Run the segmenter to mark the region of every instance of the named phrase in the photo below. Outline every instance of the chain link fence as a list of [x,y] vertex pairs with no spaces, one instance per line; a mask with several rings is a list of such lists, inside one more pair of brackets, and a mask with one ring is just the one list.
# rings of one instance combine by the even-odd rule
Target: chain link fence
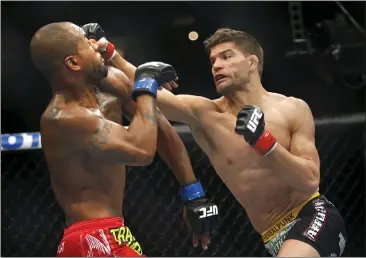
[[[219,206],[221,217],[220,225],[213,237],[210,248],[205,251],[192,247],[192,239],[183,222],[182,215],[182,207],[178,194],[178,185],[171,172],[158,156],[150,166],[128,168],[126,192],[124,203],[124,211],[125,221],[148,256],[270,256],[264,249],[259,234],[254,232],[246,216],[245,212],[216,174],[206,156],[193,141],[185,141],[197,177],[201,179],[206,191]],[[2,256],[55,256],[58,244],[62,237],[64,225],[64,215],[56,201],[51,188],[46,164],[42,150],[2,152]],[[344,256],[365,256],[365,182],[364,149],[362,138],[364,128],[362,123],[357,124],[339,125],[320,124],[317,128],[316,140],[321,159],[321,180],[320,191],[338,207],[346,222],[348,231],[348,238]]]

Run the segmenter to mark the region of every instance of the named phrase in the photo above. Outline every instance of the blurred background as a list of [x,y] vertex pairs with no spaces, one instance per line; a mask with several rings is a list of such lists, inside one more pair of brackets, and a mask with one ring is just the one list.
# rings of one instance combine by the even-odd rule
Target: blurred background
[[[201,95],[210,98],[217,97],[211,73],[209,60],[202,41],[223,26],[248,32],[258,39],[264,50],[264,62],[263,85],[266,90],[304,99],[310,106],[317,121],[317,144],[322,162],[322,175],[321,190],[340,210],[347,222],[349,236],[345,256],[365,256],[365,158],[364,145],[366,137],[364,128],[366,65],[365,2],[202,2],[1,2],[2,10],[1,41],[2,49],[1,126],[2,134],[28,132],[38,132],[40,116],[51,98],[50,87],[32,65],[29,53],[30,39],[37,29],[50,22],[69,21],[79,25],[91,22],[99,22],[108,37],[131,63],[137,65],[149,61],[161,61],[172,64],[178,72],[180,87],[174,93]],[[231,194],[216,175],[206,157],[189,136],[188,130],[183,132],[184,139],[197,175],[201,178],[206,189],[222,210],[222,224],[214,236],[212,246],[205,252],[191,248],[191,240],[183,225],[180,202],[176,195],[178,186],[168,169],[158,156],[153,164],[144,168],[129,168],[125,206],[127,222],[149,256],[267,256],[258,235],[253,232],[245,214]],[[53,196],[42,151],[2,152],[2,256],[54,256],[64,227],[63,215]],[[152,190],[148,200],[139,187]],[[190,32],[198,33],[198,38],[189,38]],[[147,218],[146,211],[151,211]]]

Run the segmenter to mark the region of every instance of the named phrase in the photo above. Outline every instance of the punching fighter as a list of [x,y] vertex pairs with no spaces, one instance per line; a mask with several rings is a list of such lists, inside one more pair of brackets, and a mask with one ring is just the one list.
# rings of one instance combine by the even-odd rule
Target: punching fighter
[[[57,199],[65,214],[67,226],[57,252],[57,256],[142,256],[142,248],[125,225],[122,216],[122,208],[125,184],[125,165],[136,166],[143,166],[151,163],[157,149],[173,170],[182,185],[182,195],[190,197],[189,204],[194,205],[193,192],[183,184],[190,184],[196,181],[186,150],[175,130],[163,116],[158,114],[156,106],[156,97],[161,86],[171,89],[168,83],[176,78],[176,72],[171,65],[155,62],[145,63],[137,68],[132,86],[130,81],[121,71],[109,73],[110,69],[104,63],[104,58],[110,58],[104,50],[103,58],[98,47],[86,38],[83,29],[69,22],[50,23],[37,31],[32,38],[30,45],[32,61],[48,80],[52,88],[53,97],[41,118],[42,147],[45,154],[50,173],[52,187]],[[108,87],[123,89],[118,97],[120,102],[132,99],[136,109],[129,113],[133,118],[128,128],[124,128],[119,122],[114,109],[105,109],[102,105],[108,102],[106,98],[98,99],[99,93],[95,86]],[[210,204],[205,197],[201,196],[200,201]],[[206,222],[201,219],[202,226]]]
[[[335,206],[323,195],[319,193],[320,169],[320,162],[314,139],[315,125],[311,110],[304,100],[266,91],[261,82],[261,77],[263,70],[263,49],[255,38],[245,32],[225,28],[218,30],[204,42],[212,65],[212,70],[217,92],[223,96],[213,100],[198,96],[186,95],[175,95],[165,90],[157,97],[158,107],[168,119],[189,125],[196,142],[207,155],[216,171],[246,212],[255,230],[261,234],[266,248],[272,256],[300,257],[319,256],[340,256],[344,249],[347,236],[343,219]],[[133,80],[137,68],[121,57],[115,59],[114,65]]]

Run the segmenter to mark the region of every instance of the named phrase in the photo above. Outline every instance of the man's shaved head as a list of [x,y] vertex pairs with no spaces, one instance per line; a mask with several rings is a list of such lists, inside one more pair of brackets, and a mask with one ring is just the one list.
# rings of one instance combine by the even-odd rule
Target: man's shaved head
[[64,65],[64,59],[68,56],[76,55],[78,51],[78,42],[84,38],[84,33],[82,29],[73,23],[67,22],[61,22],[57,23],[52,23],[44,26],[37,31],[32,38],[30,45],[31,55],[32,60],[35,66],[46,75],[55,72]]
[[104,64],[103,60],[96,45],[91,42],[85,37],[85,33],[81,27],[69,22],[61,22],[57,23],[52,23],[42,27],[35,33],[31,41],[30,47],[31,53],[31,57],[35,66],[41,71],[47,79],[52,80],[55,76],[62,75],[57,81],[63,80],[80,81],[77,83],[98,84],[101,80],[107,76],[108,69]]

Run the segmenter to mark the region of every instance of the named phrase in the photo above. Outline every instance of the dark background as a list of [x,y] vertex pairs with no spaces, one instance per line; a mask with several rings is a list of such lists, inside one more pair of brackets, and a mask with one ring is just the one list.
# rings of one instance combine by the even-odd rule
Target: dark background
[[[70,21],[80,25],[90,22],[97,22],[101,24],[110,40],[122,51],[127,59],[136,65],[149,61],[162,61],[174,65],[180,76],[180,88],[174,92],[200,95],[212,98],[217,97],[210,71],[210,65],[202,41],[220,27],[228,27],[247,31],[259,40],[265,51],[263,85],[267,90],[304,99],[310,106],[315,117],[347,115],[365,112],[365,88],[360,76],[365,70],[365,38],[346,17],[344,22],[336,15],[343,14],[335,2],[302,2],[305,34],[311,43],[311,50],[293,42],[288,3],[282,2],[2,2],[2,95],[1,110],[2,134],[9,133],[39,131],[39,118],[51,97],[51,90],[45,81],[33,67],[29,57],[29,42],[34,32],[40,27],[48,23],[58,21]],[[222,224],[214,237],[212,247],[206,252],[193,251],[181,220],[181,205],[176,197],[177,185],[167,168],[157,156],[155,163],[146,168],[129,169],[125,206],[127,222],[149,256],[187,256],[191,255],[218,256],[260,256],[265,254],[258,235],[253,232],[244,213],[227,189],[217,177],[205,156],[193,142],[186,142],[197,176],[201,178],[208,192],[220,206],[222,213]],[[55,200],[50,185],[42,151],[2,153],[2,256],[55,256],[57,244],[61,237],[63,225],[63,214]],[[321,190],[332,202],[338,206],[348,225],[349,237],[345,256],[365,256],[365,191],[364,146],[360,139],[364,129],[362,121],[351,125],[335,125],[331,123],[317,128],[317,144],[322,162],[322,177]],[[365,29],[365,2],[341,2],[356,21]],[[190,41],[187,34],[192,30],[198,31],[199,37],[197,41]],[[139,188],[152,190],[147,199]],[[333,54],[337,45],[341,46],[339,54]],[[146,216],[147,210],[152,215]]]
[[[337,62],[330,56],[324,54],[326,48],[336,43],[333,39],[338,39],[347,43],[364,42],[352,25],[348,24],[350,33],[337,28],[337,34],[329,36],[326,30],[319,36],[315,36],[314,29],[317,23],[334,18],[340,10],[334,2],[307,2],[303,3],[304,13],[304,20],[308,32],[316,39],[313,44],[317,54],[286,58],[287,53],[298,47],[293,43],[287,2],[120,2],[2,2],[2,103],[2,121],[14,120],[10,123],[2,122],[2,133],[39,130],[39,118],[50,98],[51,91],[47,84],[32,65],[29,56],[29,42],[34,32],[47,23],[58,21],[70,21],[80,25],[90,22],[100,22],[109,38],[121,37],[118,47],[123,49],[126,58],[136,65],[153,60],[168,62],[175,66],[180,78],[180,88],[175,92],[201,95],[209,97],[217,97],[211,74],[209,61],[202,42],[219,27],[228,27],[248,31],[261,42],[265,53],[263,84],[267,90],[301,98],[309,103],[315,117],[344,113],[364,112],[364,88],[357,90],[348,87],[338,78],[342,72],[341,68],[365,69],[359,62],[355,66],[356,58],[364,56],[364,51],[357,48],[343,52],[347,56]],[[364,28],[365,7],[363,2],[344,2],[345,6]],[[196,30],[200,36],[197,41],[189,41],[187,36],[190,30]],[[352,59],[348,62],[347,55],[350,51]],[[358,40],[351,40],[354,36]]]

